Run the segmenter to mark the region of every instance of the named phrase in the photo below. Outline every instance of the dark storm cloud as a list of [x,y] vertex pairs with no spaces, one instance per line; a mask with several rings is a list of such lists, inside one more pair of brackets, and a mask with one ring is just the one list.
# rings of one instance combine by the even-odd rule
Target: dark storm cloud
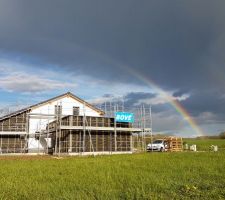
[[183,95],[188,93],[188,90],[184,90],[180,89],[179,90],[173,93],[174,98],[175,97],[179,97]]
[[225,100],[225,96],[224,92],[222,95],[220,91],[212,90],[205,90],[207,91],[196,92],[192,94],[192,98],[189,98],[181,102],[181,103],[193,116],[197,116],[201,113],[206,112],[210,112],[218,116],[218,119],[223,119],[225,123],[225,106],[224,108]]
[[[50,62],[55,62],[76,70],[93,75],[102,77],[102,75],[121,80],[126,77],[124,71],[117,67],[117,63],[123,63],[151,76],[157,82],[165,87],[178,87],[202,86],[210,78],[209,71],[210,66],[207,66],[210,60],[214,70],[221,70],[223,74],[225,69],[222,69],[218,60],[223,61],[220,57],[224,48],[224,20],[225,16],[224,11],[225,5],[224,1],[217,1],[216,3],[211,1],[188,1],[184,2],[178,1],[142,1],[140,2],[128,0],[115,3],[114,1],[67,1],[66,3],[62,1],[21,1],[19,2],[1,1],[0,19],[1,31],[0,35],[1,49],[4,51],[15,51],[22,52],[37,56]],[[213,66],[215,58],[218,64]],[[118,69],[122,72],[118,74]]]
[[[10,53],[29,55],[40,59],[40,61],[56,64],[72,73],[88,74],[97,78],[122,82],[137,81],[124,69],[119,67],[123,64],[129,66],[155,81],[165,89],[178,89],[178,97],[183,91],[193,93],[191,97],[185,102],[185,106],[193,112],[216,111],[218,105],[225,103],[222,97],[225,91],[225,61],[224,57],[225,47],[225,1],[209,1],[205,0],[195,1],[135,1],[131,0],[117,1],[28,1],[0,1],[0,51],[5,54]],[[217,97],[213,98],[216,92]]]
[[140,100],[146,99],[150,99],[156,96],[156,94],[149,93],[139,92],[131,92],[133,93],[128,93],[124,98],[125,104],[130,106],[134,106],[134,105],[139,103]]

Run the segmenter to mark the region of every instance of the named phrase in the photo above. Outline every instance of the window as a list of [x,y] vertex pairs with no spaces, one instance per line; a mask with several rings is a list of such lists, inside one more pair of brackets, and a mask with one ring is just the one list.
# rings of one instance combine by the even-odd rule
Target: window
[[155,144],[159,144],[163,143],[163,140],[156,140],[152,143]]
[[61,115],[62,113],[62,106],[56,105],[55,106],[55,115]]
[[73,115],[77,115],[75,116],[79,115],[80,109],[79,107],[73,107]]

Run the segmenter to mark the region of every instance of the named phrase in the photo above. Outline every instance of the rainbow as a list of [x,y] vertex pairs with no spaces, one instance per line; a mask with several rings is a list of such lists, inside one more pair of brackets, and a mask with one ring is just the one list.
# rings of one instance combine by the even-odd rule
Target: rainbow
[[100,58],[105,61],[116,65],[116,66],[129,73],[143,82],[151,88],[157,93],[161,95],[166,99],[168,100],[168,101],[171,105],[187,122],[190,126],[195,132],[197,136],[204,136],[204,132],[203,131],[192,117],[188,112],[180,103],[180,102],[166,92],[162,89],[153,81],[149,78],[147,78],[139,72],[134,70],[134,69],[123,63],[116,61],[118,60],[113,59],[107,55],[102,53],[103,52],[93,51],[92,49],[86,48],[84,49],[93,55]]
[[136,70],[129,68],[131,67],[125,66],[123,64],[123,68],[126,68],[127,71],[135,77],[146,84],[151,88],[157,93],[161,95],[166,99],[168,100],[168,101],[174,108],[188,123],[195,132],[197,136],[204,136],[204,132],[203,131],[196,122],[191,116],[186,109],[182,106],[180,102],[162,89],[153,81],[149,78],[147,78],[139,72],[135,71]]

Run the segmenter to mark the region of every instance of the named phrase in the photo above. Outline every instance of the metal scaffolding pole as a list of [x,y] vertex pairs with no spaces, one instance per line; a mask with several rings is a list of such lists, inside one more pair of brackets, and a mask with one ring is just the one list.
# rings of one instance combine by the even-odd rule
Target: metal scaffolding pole
[[110,99],[110,101],[109,104],[110,102],[109,107],[109,117],[110,117],[114,116],[112,114],[112,103]]
[[[70,128],[69,133],[69,152],[72,153],[73,152],[72,141],[72,131]],[[70,116],[69,119],[69,125],[72,126],[73,124],[73,116]]]
[[[39,119],[39,121],[36,128],[36,133],[38,133],[38,137],[37,135],[38,141],[38,156],[40,153],[40,139],[41,133],[37,131],[41,128],[40,127],[41,122]],[[36,135],[35,138],[36,140]]]
[[61,123],[62,109],[62,102],[60,102],[59,113],[59,151],[58,155],[60,158],[61,150]]
[[[150,121],[151,135],[151,148],[153,144],[153,138],[152,125],[152,112],[151,105],[149,109],[151,110],[149,110],[150,112]],[[153,152],[153,147],[152,150]]]
[[122,112],[124,112],[125,111],[124,106],[124,96],[122,96]]
[[117,128],[116,117],[116,108],[114,105],[114,141],[115,145],[114,143],[115,147],[115,153],[117,150],[117,131],[116,126]]
[[83,105],[83,154],[85,151],[85,146],[86,132],[86,123],[85,125],[86,119],[86,115],[85,106],[85,102]]
[[58,120],[59,122],[58,117],[58,101],[57,103],[57,108],[55,109],[56,113],[55,112],[56,116],[55,115],[56,119],[56,127],[55,140],[55,155],[57,155],[57,150],[58,148],[57,147],[58,143],[57,145],[58,141]]
[[104,109],[105,114],[107,111],[107,106],[105,101],[104,106],[105,106]]
[[145,138],[146,130],[146,116],[144,115],[146,115],[145,111],[145,107],[143,103],[143,150],[146,151],[146,136]]
[[[47,148],[46,146],[47,150],[46,148],[46,153],[49,154],[49,125],[47,128]],[[49,118],[48,120],[48,125],[49,123]]]
[[[29,146],[28,148],[29,134],[29,115],[30,114],[26,113],[26,124],[25,131],[26,129],[25,141],[24,148],[24,152],[25,154],[27,149],[28,150]],[[24,115],[23,116],[24,118]]]
[[141,148],[143,151],[143,108],[141,105],[140,111],[141,125],[141,131],[142,129],[141,134]]

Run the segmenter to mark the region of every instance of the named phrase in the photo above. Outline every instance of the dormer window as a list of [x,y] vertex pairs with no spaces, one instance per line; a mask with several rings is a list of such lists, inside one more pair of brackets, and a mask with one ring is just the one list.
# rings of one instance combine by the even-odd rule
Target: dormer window
[[73,110],[73,114],[74,116],[78,116],[80,112],[80,108],[79,107],[75,107],[74,105]]
[[55,105],[55,115],[62,115],[62,106],[58,105]]

